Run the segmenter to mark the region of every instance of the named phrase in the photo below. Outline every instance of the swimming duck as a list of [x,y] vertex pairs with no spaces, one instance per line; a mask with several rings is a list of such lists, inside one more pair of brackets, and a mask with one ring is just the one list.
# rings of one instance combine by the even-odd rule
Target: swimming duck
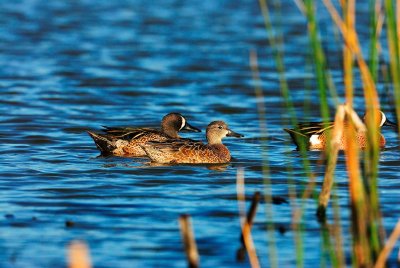
[[[329,133],[333,128],[333,122],[324,123],[320,122],[299,123],[295,129],[283,129],[289,133],[293,141],[297,145],[297,149],[301,148],[300,147],[300,142],[304,142],[309,150],[324,150],[327,145],[327,140],[330,135]],[[358,130],[356,134],[356,139],[358,146],[362,149],[366,147],[368,142],[367,137],[366,131]],[[391,126],[396,127],[398,125],[388,120],[385,114],[381,111],[379,111],[378,116],[379,121],[378,120],[377,125],[379,123],[379,127],[386,126]],[[346,140],[343,135],[340,140],[339,150],[345,150],[346,146],[345,141]],[[382,148],[386,145],[386,141],[384,137],[381,133],[380,136],[379,146]],[[364,122],[366,117],[364,116]]]
[[152,161],[159,163],[168,163],[172,164],[185,163],[197,164],[225,163],[229,162],[231,158],[230,152],[226,146],[222,144],[222,139],[225,137],[235,137],[239,138],[244,136],[229,129],[227,124],[222,121],[214,121],[209,124],[206,131],[206,135],[208,144],[196,141],[174,140],[163,142],[149,142],[141,146]]
[[184,130],[194,132],[202,132],[198,128],[191,126],[183,116],[179,113],[169,113],[163,117],[161,124],[161,130],[149,128],[113,127],[108,127],[104,126],[102,131],[106,133],[102,134],[90,131],[86,131],[93,139],[97,147],[100,151],[102,155],[111,155],[137,157],[146,156],[145,152],[140,146],[150,141],[157,141],[161,142],[170,139],[181,139],[177,132]]

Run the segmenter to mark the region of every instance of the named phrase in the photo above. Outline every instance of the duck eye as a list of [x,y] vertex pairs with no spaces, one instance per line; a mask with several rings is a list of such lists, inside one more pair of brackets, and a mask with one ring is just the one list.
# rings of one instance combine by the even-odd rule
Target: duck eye
[[222,126],[218,126],[219,129],[223,129],[223,127]]

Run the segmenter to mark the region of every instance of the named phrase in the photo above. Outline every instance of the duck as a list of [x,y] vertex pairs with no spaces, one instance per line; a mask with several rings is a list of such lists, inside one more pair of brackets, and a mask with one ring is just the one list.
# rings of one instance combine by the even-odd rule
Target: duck
[[[308,150],[325,150],[327,146],[329,137],[334,125],[334,122],[306,122],[298,124],[295,129],[288,129],[286,128],[283,130],[290,134],[292,141],[294,142],[298,149],[300,149],[300,144],[303,142]],[[359,147],[364,150],[368,143],[367,132],[364,130],[357,130],[356,136],[356,140]],[[390,121],[382,111],[378,110],[378,117],[377,126],[379,121],[379,127],[386,126],[397,127],[396,123]],[[345,150],[346,146],[345,139],[343,135],[340,139],[339,150]],[[379,144],[380,148],[384,148],[386,143],[384,136],[381,133],[379,139]],[[366,114],[363,118],[364,123],[365,122]]]
[[189,124],[186,119],[182,114],[173,112],[175,113],[169,113],[162,118],[160,130],[151,128],[119,127],[111,127],[103,126],[102,131],[105,133],[96,133],[92,131],[86,131],[94,141],[102,156],[109,156],[111,155],[127,157],[145,157],[146,153],[141,146],[148,142],[153,141],[161,142],[172,139],[184,139],[179,136],[178,132],[185,130],[192,132],[201,132],[201,130]]
[[141,146],[148,156],[153,162],[165,164],[221,164],[230,162],[231,158],[229,149],[222,143],[222,139],[226,137],[233,137],[240,138],[244,137],[243,135],[232,131],[224,121],[212,121],[207,127],[206,131],[207,145],[199,141],[177,140],[176,139],[163,142],[149,142]]

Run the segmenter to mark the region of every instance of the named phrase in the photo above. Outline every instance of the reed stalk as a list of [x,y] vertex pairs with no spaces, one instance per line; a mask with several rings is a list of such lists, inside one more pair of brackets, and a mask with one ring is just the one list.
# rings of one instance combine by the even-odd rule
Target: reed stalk
[[255,204],[246,218],[245,213],[245,189],[244,176],[244,172],[242,168],[238,168],[237,173],[237,181],[236,185],[237,189],[237,196],[239,211],[243,242],[248,254],[250,262],[252,268],[259,268],[260,264],[257,256],[253,240],[251,234],[251,230],[252,220],[248,219],[254,217],[255,213]]
[[89,252],[89,250],[85,242],[79,241],[73,241],[68,247],[68,267],[71,268],[88,268],[92,267]]
[[381,0],[369,0],[370,12],[370,33],[369,66],[370,71],[371,69],[371,74],[374,81],[377,82],[378,77],[379,63],[379,37],[381,30],[382,23],[381,8]]
[[322,118],[324,122],[328,122],[330,117],[329,109],[327,92],[326,88],[328,88],[328,79],[326,71],[327,67],[326,65],[326,61],[319,36],[318,28],[315,13],[315,1],[311,0],[305,0],[305,13],[307,18],[308,26],[308,31],[310,42],[310,46],[312,49],[312,53],[314,60],[318,91],[319,92],[320,108]]
[[[346,102],[351,108],[353,105],[353,98],[354,94],[353,81],[353,55],[351,51],[348,47],[344,45],[343,48],[343,58],[344,74],[345,96]],[[344,0],[342,4],[343,14],[344,14],[346,26],[349,28],[354,29],[355,19],[355,0],[347,0],[349,1]]]
[[[249,209],[246,217],[246,221],[251,231],[252,223],[253,225],[254,218],[256,214],[258,204],[260,200],[260,192],[255,192],[252,199],[251,205]],[[243,233],[241,230],[240,239],[242,245],[237,252],[237,258],[239,261],[243,261],[244,259],[244,255],[246,248],[245,238]]]
[[[380,131],[376,124],[378,120],[379,100],[375,84],[370,71],[363,57],[355,29],[347,26],[340,17],[330,0],[323,0],[323,1],[336,25],[340,29],[345,43],[355,56],[360,70],[363,86],[364,97],[367,113],[365,120],[367,128],[367,133],[368,144],[364,154],[365,168],[365,176],[364,180],[368,188],[368,194],[365,198],[365,189],[362,181],[358,175],[359,171],[354,163],[358,162],[358,159],[354,152],[349,152],[346,158],[348,162],[349,181],[350,190],[354,195],[352,196],[354,229],[356,253],[355,251],[356,263],[365,263],[370,264],[380,251],[382,238],[379,229],[381,225],[379,207],[379,198],[377,188],[378,165],[380,150],[379,143],[380,135]],[[364,226],[365,219],[368,219],[368,226]],[[364,241],[364,237],[368,237],[370,241]],[[366,211],[365,205],[368,209],[368,214]],[[367,248],[369,249],[367,256]]]
[[317,216],[322,220],[325,216],[325,211],[329,201],[330,197],[331,189],[333,185],[334,177],[334,172],[336,167],[337,157],[341,140],[340,140],[343,134],[344,122],[345,114],[345,110],[344,106],[338,106],[335,118],[333,130],[332,130],[330,150],[330,157],[329,157],[323,182],[322,189],[319,196],[318,203]]
[[[391,78],[392,80],[393,88],[396,110],[397,119],[400,120],[400,55],[399,36],[400,28],[398,24],[400,24],[400,19],[398,16],[396,24],[396,16],[395,11],[399,17],[400,11],[400,1],[396,1],[396,8],[393,0],[385,0],[386,19],[387,27],[387,33],[389,52],[390,57],[389,58]],[[400,136],[400,124],[398,124],[398,132]]]
[[192,268],[196,268],[199,267],[199,256],[196,244],[192,227],[191,222],[190,216],[186,214],[179,216],[179,221],[181,234],[186,255],[188,264],[188,267]]
[[369,247],[367,231],[367,223],[365,220],[367,217],[367,210],[365,193],[359,165],[359,153],[358,144],[355,142],[357,130],[352,120],[348,120],[348,125],[345,129],[346,147],[345,153],[346,155],[346,163],[349,179],[349,187],[352,209],[352,226],[354,242],[353,243],[353,262],[356,267],[369,267],[371,264],[371,256],[369,251]]
[[[376,112],[379,108],[379,100],[376,89],[375,84],[368,66],[365,61],[363,56],[355,29],[347,27],[347,26],[342,19],[330,0],[323,0],[325,5],[337,27],[338,27],[342,34],[343,39],[346,45],[355,56],[360,70],[363,85],[364,99],[366,104],[366,108],[371,114],[370,118],[367,118],[367,126],[371,125],[372,128],[375,124]],[[376,133],[371,133],[376,136]],[[378,140],[377,138],[373,139],[374,140]]]
[[[369,62],[365,60],[355,27],[356,17],[356,0],[341,0],[342,18],[330,0],[322,0],[332,19],[341,34],[343,39],[343,70],[346,105],[337,105],[337,111],[331,139],[332,143],[327,152],[327,163],[322,190],[319,198],[318,211],[325,212],[334,183],[334,174],[338,153],[338,143],[344,141],[346,145],[345,156],[346,164],[349,180],[350,203],[352,212],[351,217],[353,240],[353,264],[357,267],[370,267],[387,258],[387,246],[382,250],[383,233],[379,203],[378,184],[378,165],[380,153],[380,129],[376,123],[379,118],[380,103],[376,86],[379,72],[380,33],[382,32],[383,21],[386,17],[386,22],[390,62],[390,76],[393,88],[397,119],[400,118],[400,1],[384,0],[386,16],[383,15],[382,0],[370,0],[370,37]],[[329,112],[327,88],[333,88],[333,83],[330,77],[318,30],[315,0],[294,0],[301,11],[306,16],[308,28],[309,45],[311,49],[320,102],[320,108],[322,117],[325,122],[329,119]],[[282,49],[278,48],[267,5],[265,0],[259,0],[271,47],[273,51],[280,79],[282,95],[293,126],[297,123],[286,80]],[[345,263],[342,245],[339,208],[335,206],[333,236],[336,248],[332,250],[329,234],[329,225],[324,221],[321,226],[323,242],[330,254],[331,264],[336,267],[341,267]],[[353,109],[355,68],[358,68],[361,77],[366,113],[363,123]],[[361,154],[355,137],[361,132],[367,134],[367,149]],[[301,225],[293,223],[297,252],[301,247],[302,243],[297,243],[301,238]],[[293,208],[293,222],[301,221],[303,211]],[[307,157],[303,159],[304,169],[309,177],[313,178]],[[303,265],[302,253],[298,253],[297,260],[298,267]],[[300,151],[305,157],[306,146],[304,145]],[[295,199],[296,195],[292,191],[290,195],[291,199]],[[337,99],[335,91],[331,91],[331,96]],[[361,171],[361,164],[363,160],[364,172]],[[309,187],[302,196],[309,194]],[[263,92],[259,90],[260,97]]]
[[[336,265],[332,265],[332,266],[337,267],[344,267],[345,265],[345,261],[344,244],[342,232],[341,221],[340,209],[338,201],[338,197],[334,194],[332,200],[333,214],[334,220],[332,230],[333,228],[333,234],[332,234],[334,241],[335,247],[335,251]],[[336,190],[335,186],[333,189]]]
[[286,110],[289,114],[290,122],[293,126],[297,124],[297,119],[294,107],[290,97],[289,88],[285,75],[285,67],[283,58],[283,49],[278,46],[278,42],[275,38],[279,34],[275,32],[270,18],[270,14],[266,0],[259,0],[260,7],[264,21],[264,25],[266,30],[268,34],[268,41],[273,52],[273,56],[275,61],[276,67],[279,77],[280,88],[283,99],[285,104]]
[[[278,257],[276,248],[275,235],[275,229],[273,221],[272,198],[272,193],[270,175],[268,156],[268,150],[264,140],[262,140],[261,145],[262,163],[263,179],[265,191],[264,197],[266,202],[266,212],[267,218],[272,220],[268,222],[267,227],[269,235],[269,253],[270,267],[278,267]],[[255,89],[257,101],[257,106],[259,119],[260,133],[266,135],[267,131],[266,117],[265,119],[266,112],[264,104],[264,100],[261,87],[261,82],[258,65],[257,56],[253,50],[250,54],[250,66],[252,71],[253,79],[255,83]]]
[[385,267],[385,264],[389,255],[398,241],[400,237],[400,221],[398,221],[393,231],[389,237],[384,247],[380,253],[378,257],[374,267],[377,268],[381,268]]
[[[264,25],[268,35],[268,41],[273,54],[277,71],[279,78],[280,87],[282,98],[284,102],[287,113],[289,115],[290,125],[294,126],[298,123],[293,103],[292,102],[289,91],[289,87],[285,75],[283,48],[284,41],[280,34],[275,31],[270,18],[270,12],[266,0],[258,0],[264,21]],[[291,182],[291,177],[288,178],[289,190],[289,197],[291,198],[292,214],[292,228],[294,232],[294,237],[296,248],[296,259],[298,267],[303,267],[304,257],[302,236],[303,228],[301,220],[303,214],[302,212],[303,208],[296,207],[296,197],[295,184]],[[310,165],[307,154],[307,146],[302,139],[299,143],[300,154],[302,158],[304,171],[306,175],[310,179],[303,196],[309,196],[315,183],[315,179],[310,168]],[[294,0],[304,14],[305,10],[303,2],[299,0]],[[262,96],[262,92],[260,88],[257,92],[258,96]],[[289,165],[287,168],[289,174],[291,174],[292,169]],[[283,118],[283,122],[285,122],[286,118]],[[253,74],[255,73],[253,69]]]
[[336,254],[335,247],[331,240],[332,232],[331,228],[327,221],[323,221],[320,225],[322,237],[322,249],[323,257],[321,260],[321,267],[339,267],[338,264],[338,258]]

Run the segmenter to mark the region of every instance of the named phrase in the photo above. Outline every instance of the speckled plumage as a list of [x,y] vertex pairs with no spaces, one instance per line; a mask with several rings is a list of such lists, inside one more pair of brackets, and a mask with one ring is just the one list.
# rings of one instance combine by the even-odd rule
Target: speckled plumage
[[227,147],[222,144],[222,138],[227,136],[242,137],[242,135],[234,132],[228,128],[228,126],[222,121],[213,121],[207,128],[207,137],[208,145],[201,142],[177,140],[171,140],[164,142],[149,142],[142,146],[152,161],[159,163],[164,163],[175,164],[184,163],[195,164],[226,163],[231,160],[231,156]]
[[181,114],[175,113],[171,113],[164,116],[161,125],[161,130],[158,130],[150,128],[138,128],[108,127],[104,127],[103,131],[104,133],[95,133],[88,130],[88,134],[94,139],[96,145],[103,155],[110,155],[136,157],[147,156],[141,146],[148,142],[153,141],[162,142],[172,138],[181,139],[177,132],[184,129],[189,131],[200,132],[200,130],[188,124],[185,118]]
[[[323,150],[327,147],[328,138],[330,134],[333,129],[333,122],[328,123],[314,122],[310,122],[306,123],[299,123],[295,129],[283,129],[289,133],[294,143],[295,143],[299,149],[302,141],[306,145],[309,150]],[[360,149],[362,149],[366,147],[368,143],[367,138],[367,133],[363,130],[359,130],[356,134],[355,139]],[[377,125],[380,126],[386,125],[391,126],[395,126],[397,125],[387,120],[386,116],[383,112],[379,111],[379,115],[377,119]],[[339,150],[345,150],[346,146],[346,138],[343,134],[339,142]],[[380,136],[379,145],[382,149],[385,145],[386,141],[384,137],[381,133]],[[345,122],[345,127],[347,125]]]
[[[309,149],[312,150],[323,150],[326,148],[327,144],[328,138],[332,129],[328,129],[326,130],[325,130],[319,134],[314,138],[314,142],[309,141]],[[368,144],[367,137],[367,133],[364,131],[358,131],[355,136],[355,139],[357,143],[359,148],[364,149],[367,145]],[[345,150],[346,146],[346,138],[344,134],[343,134],[340,139],[339,144],[339,150]],[[386,142],[384,136],[381,133],[380,136],[379,146],[382,148],[385,146]],[[315,142],[317,138],[318,142]]]

